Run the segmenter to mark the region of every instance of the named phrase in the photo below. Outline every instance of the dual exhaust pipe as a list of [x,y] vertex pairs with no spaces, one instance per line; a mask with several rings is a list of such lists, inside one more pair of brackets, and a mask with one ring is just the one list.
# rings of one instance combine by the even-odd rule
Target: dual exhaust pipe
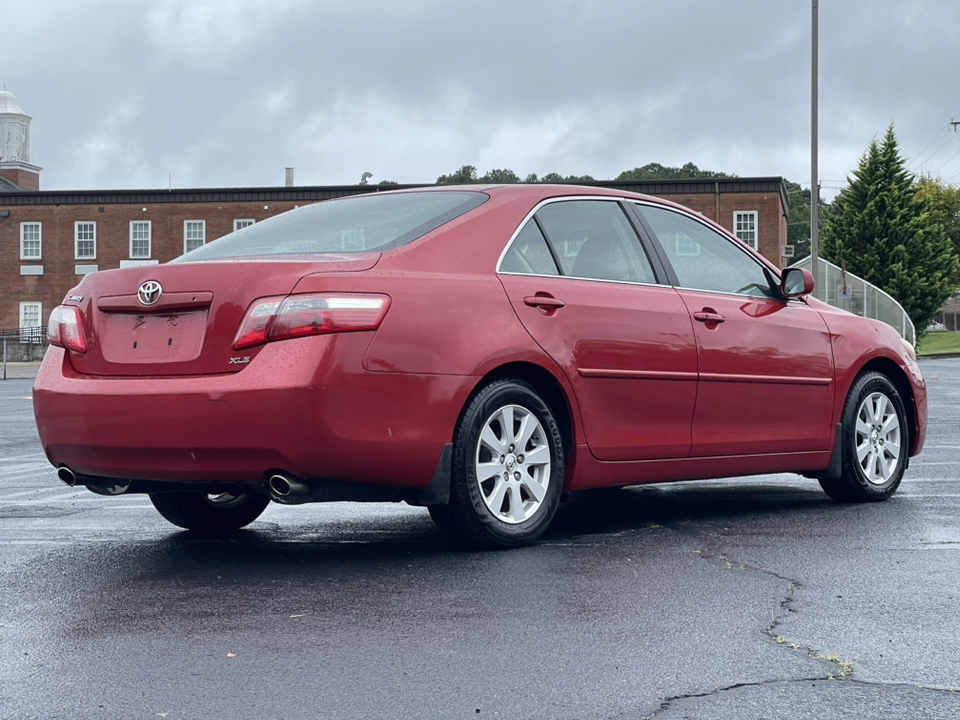
[[[275,471],[267,477],[264,487],[271,500],[280,504],[293,505],[322,501],[352,500],[356,501],[373,500],[380,501],[393,499],[398,492],[396,488],[367,487],[316,479],[300,478],[283,471]],[[192,489],[187,485],[152,481],[140,481],[81,475],[65,465],[57,469],[57,477],[68,487],[82,486],[99,495],[116,496],[131,492],[186,491]],[[201,492],[217,492],[212,486],[204,485],[195,488]]]

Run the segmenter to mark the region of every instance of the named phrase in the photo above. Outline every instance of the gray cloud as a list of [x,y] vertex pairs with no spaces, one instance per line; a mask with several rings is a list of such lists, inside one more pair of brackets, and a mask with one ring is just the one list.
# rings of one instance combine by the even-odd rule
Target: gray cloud
[[[32,117],[32,162],[43,166],[42,188],[166,187],[169,176],[180,187],[281,185],[284,166],[295,166],[300,184],[356,183],[363,171],[401,182],[429,181],[464,164],[511,168],[520,173],[587,173],[603,179],[651,161],[674,166],[688,162],[741,175],[783,175],[799,183],[809,179],[810,3],[796,0],[652,1],[491,0],[482,4],[429,0],[343,2],[212,0],[125,2],[118,0],[4,4],[4,41],[0,47],[0,77]],[[850,174],[869,140],[895,121],[904,154],[914,158],[960,111],[956,70],[960,65],[960,8],[953,0],[820,2],[821,178],[833,186]],[[960,138],[943,133],[916,168],[960,178]]]

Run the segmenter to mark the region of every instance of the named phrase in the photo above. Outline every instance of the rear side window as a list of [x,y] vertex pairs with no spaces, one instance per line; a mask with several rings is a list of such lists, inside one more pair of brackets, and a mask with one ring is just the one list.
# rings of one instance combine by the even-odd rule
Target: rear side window
[[488,199],[487,194],[476,192],[415,192],[394,194],[367,195],[322,202],[304,207],[249,226],[207,244],[178,258],[172,262],[187,262],[244,256],[266,256],[329,253],[381,252],[405,245],[480,205]]
[[654,273],[640,245],[639,240],[618,202],[607,201],[576,200],[552,203],[541,208],[536,215],[561,265],[563,275],[580,278],[645,283],[655,283]]
[[510,273],[548,275],[560,275],[544,236],[534,220],[530,220],[520,232],[505,255],[501,265],[501,271]]

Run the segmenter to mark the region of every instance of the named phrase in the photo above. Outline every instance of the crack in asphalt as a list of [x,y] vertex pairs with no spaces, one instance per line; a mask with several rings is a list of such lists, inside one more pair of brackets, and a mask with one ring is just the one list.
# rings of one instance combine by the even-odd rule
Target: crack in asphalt
[[[836,678],[830,679],[822,677],[769,680],[749,683],[738,683],[727,686],[715,688],[711,691],[705,692],[684,694],[670,697],[661,701],[659,708],[649,714],[639,716],[637,720],[653,720],[658,716],[667,711],[673,709],[674,705],[685,700],[700,699],[718,695],[722,693],[739,689],[781,685],[791,685],[812,682],[829,682],[841,685],[851,685],[872,688],[899,688],[915,690],[922,690],[942,694],[960,694],[960,690],[949,688],[908,683],[884,682],[872,682],[848,678],[842,679]],[[627,720],[627,716],[619,715],[620,720]]]
[[793,684],[824,681],[853,684],[864,687],[901,688],[917,689],[938,693],[960,694],[956,688],[909,683],[863,681],[852,678],[854,663],[796,642],[777,633],[776,629],[789,617],[797,615],[799,611],[794,607],[797,591],[805,586],[800,580],[788,577],[771,570],[732,559],[718,548],[717,537],[666,522],[664,526],[679,534],[699,540],[702,547],[692,552],[708,562],[727,569],[761,574],[787,583],[786,591],[779,603],[779,611],[771,611],[771,620],[762,633],[780,646],[790,651],[801,652],[815,660],[827,663],[838,671],[810,677],[777,679],[754,682],[737,683],[707,691],[684,694],[668,697],[662,700],[658,708],[649,714],[639,716],[638,720],[653,720],[681,701],[708,697],[743,688]]

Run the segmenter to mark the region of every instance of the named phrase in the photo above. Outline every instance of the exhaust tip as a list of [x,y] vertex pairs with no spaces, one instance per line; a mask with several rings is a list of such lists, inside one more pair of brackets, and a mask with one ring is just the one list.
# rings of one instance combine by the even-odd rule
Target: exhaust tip
[[279,497],[288,497],[293,491],[291,484],[290,479],[281,474],[274,474],[268,478],[268,485],[272,494]]
[[76,475],[72,470],[65,466],[58,469],[57,474],[58,478],[66,485],[73,488],[77,483]]

